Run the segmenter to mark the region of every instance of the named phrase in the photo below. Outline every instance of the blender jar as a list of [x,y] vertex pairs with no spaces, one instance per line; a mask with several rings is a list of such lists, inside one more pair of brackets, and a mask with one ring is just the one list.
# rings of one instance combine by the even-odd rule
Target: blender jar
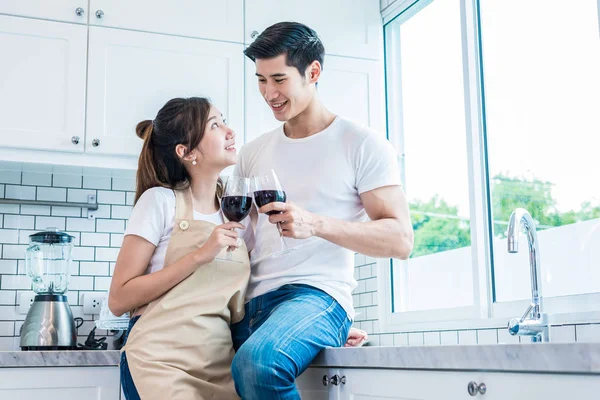
[[30,235],[30,242],[25,254],[26,270],[33,283],[33,289],[36,294],[62,294],[67,291],[72,259],[73,241],[74,237],[62,232],[55,228],[47,228],[45,232],[40,232]]

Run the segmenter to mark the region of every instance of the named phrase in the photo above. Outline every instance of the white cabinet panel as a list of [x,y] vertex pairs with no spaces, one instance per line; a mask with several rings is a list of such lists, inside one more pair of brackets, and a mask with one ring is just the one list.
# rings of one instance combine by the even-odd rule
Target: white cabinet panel
[[86,24],[88,20],[88,0],[54,0],[50,1],[46,0],[2,0],[0,3],[0,14],[4,14],[62,21],[75,23]]
[[48,400],[79,400],[83,399],[106,400],[120,400],[119,367],[50,367],[28,368],[0,368],[0,399],[37,400],[41,399]]
[[[143,142],[135,135],[135,126],[141,120],[154,118],[159,109],[171,98],[196,96],[209,97],[215,105],[228,119],[239,138],[244,138],[243,97],[243,46],[239,44],[209,41],[95,27],[90,27],[88,79],[88,102],[86,151],[92,154],[107,154],[138,155]],[[99,141],[99,145],[94,145],[94,140]]]
[[253,31],[259,33],[272,24],[283,21],[294,21],[306,24],[317,32],[323,42],[327,54],[363,58],[382,59],[382,24],[378,0],[332,0],[322,1],[317,4],[311,5],[301,1],[291,0],[246,0],[246,7],[245,42],[250,44],[253,40]]
[[126,1],[118,0],[90,0],[90,24],[95,25],[169,34],[243,43],[243,0],[180,0],[160,1],[130,0]]
[[332,375],[331,370],[326,368],[308,368],[305,372],[298,377],[296,381],[296,385],[302,400],[334,400],[333,396],[330,396],[330,385],[325,386],[323,383],[323,377]]
[[81,25],[69,24],[0,15],[0,52],[2,59],[0,63],[0,146],[5,147],[82,152],[84,140],[86,59],[87,49],[87,28]]

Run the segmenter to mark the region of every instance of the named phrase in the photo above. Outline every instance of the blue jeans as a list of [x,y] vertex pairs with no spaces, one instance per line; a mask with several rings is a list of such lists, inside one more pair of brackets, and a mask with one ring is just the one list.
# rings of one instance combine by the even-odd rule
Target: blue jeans
[[[127,363],[126,353],[124,350],[121,355],[120,366],[120,377],[122,389],[125,396],[126,400],[141,400],[134,383]],[[124,345],[132,328],[139,318],[139,316],[135,316],[130,320],[128,329],[125,334]]]
[[251,300],[245,307],[245,319],[231,327],[235,354],[232,366],[232,372],[237,393],[243,400],[300,399],[294,380],[307,368],[317,354],[325,347],[341,347],[346,341],[351,323],[344,309],[327,293],[308,285],[290,284]]

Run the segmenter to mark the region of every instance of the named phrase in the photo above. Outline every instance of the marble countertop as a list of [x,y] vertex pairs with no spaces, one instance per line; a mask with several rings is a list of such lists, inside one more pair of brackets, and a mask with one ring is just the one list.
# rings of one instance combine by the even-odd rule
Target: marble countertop
[[96,350],[86,351],[73,350],[69,351],[22,351],[0,352],[0,368],[7,367],[80,367],[117,366],[120,359],[120,351],[114,350]]
[[[600,343],[538,343],[534,344],[495,345],[392,347],[369,346],[358,348],[348,348],[326,349],[317,356],[312,365],[314,367],[365,368],[436,370],[469,370],[511,372],[571,373],[600,374]],[[110,366],[117,366],[120,358],[120,351],[50,351],[46,352],[28,351],[0,352],[0,367],[27,367]]]
[[530,344],[466,345],[441,346],[389,347],[370,346],[359,348],[344,348],[328,349],[320,353],[311,366],[318,367],[370,368],[436,370],[469,370],[511,372],[572,373],[600,374],[600,343],[536,343]]

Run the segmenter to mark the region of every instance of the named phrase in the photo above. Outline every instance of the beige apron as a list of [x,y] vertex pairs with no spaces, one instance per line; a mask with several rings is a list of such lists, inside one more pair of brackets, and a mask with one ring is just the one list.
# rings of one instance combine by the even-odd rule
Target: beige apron
[[[191,275],[155,301],[151,302],[131,331],[124,347],[133,381],[142,400],[165,399],[181,400],[237,399],[230,368],[234,353],[229,324],[241,321],[244,315],[244,298],[250,272],[247,250],[244,244],[233,252],[233,259],[242,263],[216,260],[201,266]],[[165,260],[165,266],[170,265],[203,245],[216,225],[204,221],[194,220],[191,194],[190,190],[176,191],[176,217]],[[225,248],[218,256],[225,257]]]

